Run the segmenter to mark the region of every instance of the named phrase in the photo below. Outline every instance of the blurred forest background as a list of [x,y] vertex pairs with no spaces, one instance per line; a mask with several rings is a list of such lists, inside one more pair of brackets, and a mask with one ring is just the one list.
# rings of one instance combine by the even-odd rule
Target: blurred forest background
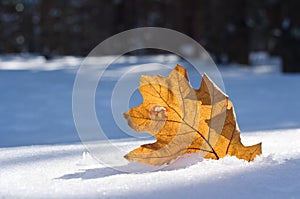
[[261,51],[268,53],[272,56],[281,56],[284,72],[300,72],[300,0],[229,0],[225,1],[219,0],[0,0],[0,54],[15,53],[37,53],[49,58],[55,55],[72,55],[85,56],[97,45],[105,39],[115,34],[128,29],[146,26],[158,26],[173,29],[184,33],[198,41],[215,59],[217,63],[232,63],[249,64],[249,53]]

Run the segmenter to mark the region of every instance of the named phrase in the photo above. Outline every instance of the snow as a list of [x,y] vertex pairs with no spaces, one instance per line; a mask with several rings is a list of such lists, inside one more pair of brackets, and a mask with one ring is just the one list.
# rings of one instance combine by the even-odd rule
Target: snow
[[[300,75],[284,75],[280,73],[278,67],[267,65],[252,67],[224,66],[219,68],[223,78],[227,93],[234,104],[241,132],[242,142],[246,145],[262,142],[263,154],[250,163],[231,157],[226,157],[220,160],[206,160],[197,155],[186,156],[180,159],[173,164],[157,171],[136,173],[124,173],[97,162],[81,143],[76,131],[72,117],[71,101],[73,84],[77,69],[83,59],[79,57],[58,57],[48,62],[43,57],[32,55],[23,56],[0,56],[0,90],[1,94],[0,119],[0,198],[188,198],[300,198],[300,114],[299,91]],[[157,67],[149,68],[148,63],[158,62],[174,67],[180,60],[174,56],[140,57],[133,56],[119,59],[106,73],[102,83],[101,92],[96,94],[96,108],[103,111],[97,113],[103,127],[109,133],[108,137],[113,139],[112,143],[122,149],[125,153],[150,140],[138,140],[124,134],[114,122],[113,117],[110,112],[110,93],[117,79],[129,69],[139,67],[138,73],[133,73],[132,77],[140,73],[149,72],[154,74],[164,72]],[[188,69],[193,87],[199,86],[199,77]],[[130,106],[138,105],[142,99],[136,92],[130,102]],[[119,167],[139,167],[144,166],[137,163],[129,163]],[[106,57],[99,58],[100,65],[105,63]]]
[[[299,198],[300,178],[300,129],[296,130],[289,130],[266,132],[244,133],[242,139],[244,143],[251,144],[263,141],[263,155],[250,163],[231,157],[226,157],[220,160],[203,160],[186,167],[175,166],[159,171],[143,173],[123,173],[97,163],[84,149],[81,144],[52,145],[3,148],[0,151],[1,166],[0,171],[0,196],[4,197],[57,198],[109,198],[113,197],[124,198],[200,198],[253,198]],[[130,146],[130,148],[136,147],[138,142],[123,140],[121,144]],[[189,165],[191,159],[181,165]]]

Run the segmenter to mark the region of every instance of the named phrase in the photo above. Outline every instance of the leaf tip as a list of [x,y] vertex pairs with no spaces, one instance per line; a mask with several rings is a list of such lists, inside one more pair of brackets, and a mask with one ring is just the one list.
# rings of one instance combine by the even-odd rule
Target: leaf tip
[[219,92],[224,96],[227,98],[229,97],[226,93],[219,88],[218,85],[216,85],[212,79],[205,73],[203,73],[202,77],[202,81],[201,86],[204,85],[211,91],[213,90],[211,89],[215,89]]
[[130,117],[128,112],[124,112],[123,115],[123,116],[126,120]]
[[141,75],[140,78],[140,82],[146,81],[144,80],[149,76],[147,75]]
[[187,73],[186,68],[185,68],[180,65],[178,63],[174,69],[174,71],[175,71],[182,75],[186,78],[187,78]]
[[126,160],[129,160],[130,159],[128,154],[127,154],[123,156]]

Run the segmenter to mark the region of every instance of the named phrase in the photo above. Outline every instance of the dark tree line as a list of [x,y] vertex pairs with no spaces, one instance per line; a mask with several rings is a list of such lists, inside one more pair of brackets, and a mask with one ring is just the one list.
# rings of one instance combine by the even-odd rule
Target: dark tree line
[[280,55],[283,60],[283,72],[300,72],[300,1],[296,0],[229,0],[225,1],[219,0],[62,0],[0,0],[0,53],[10,53],[27,52],[40,53],[49,58],[54,55],[85,55],[100,42],[112,35],[128,29],[145,26],[157,26],[169,28],[185,33],[199,42],[214,56],[216,61],[221,63],[234,62],[248,64],[248,56],[250,51],[266,51],[273,55]]

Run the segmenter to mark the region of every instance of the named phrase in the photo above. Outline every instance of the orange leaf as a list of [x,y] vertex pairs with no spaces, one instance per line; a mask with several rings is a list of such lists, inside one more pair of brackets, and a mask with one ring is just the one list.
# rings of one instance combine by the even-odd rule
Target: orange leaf
[[205,158],[219,159],[229,154],[248,161],[252,161],[256,155],[261,155],[261,143],[251,146],[246,147],[241,142],[239,129],[236,120],[232,103],[224,93],[204,74],[200,88],[197,91],[190,86],[186,70],[178,64],[175,69],[166,77],[158,76],[148,76],[144,75],[141,77],[139,89],[143,97],[143,103],[139,106],[131,109],[127,112],[124,115],[130,127],[136,131],[141,132],[149,132],[158,140],[154,143],[146,144],[128,153],[125,158],[131,161],[138,161],[145,164],[158,165],[167,164],[181,156],[187,153],[203,153]]

